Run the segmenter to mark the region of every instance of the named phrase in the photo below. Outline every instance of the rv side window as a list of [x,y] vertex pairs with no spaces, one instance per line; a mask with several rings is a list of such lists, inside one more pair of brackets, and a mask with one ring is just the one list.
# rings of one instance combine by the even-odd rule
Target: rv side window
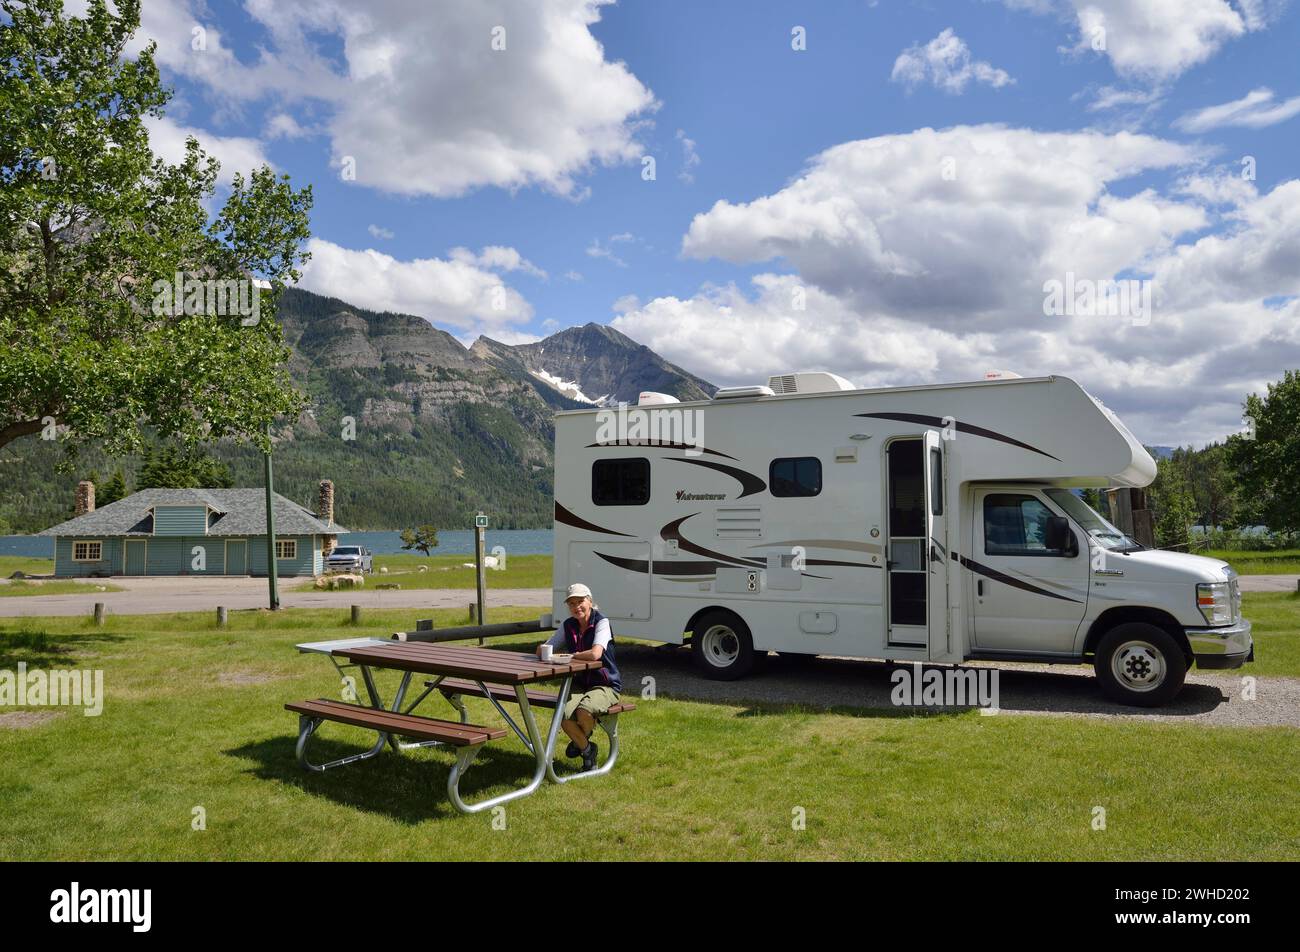
[[592,502],[596,505],[606,506],[615,505],[646,505],[650,497],[650,461],[646,458],[627,459],[605,459],[593,461],[592,474]]
[[822,473],[820,460],[814,457],[777,459],[772,461],[769,472],[769,487],[772,495],[776,497],[807,497],[819,495],[822,487]]
[[1065,552],[1047,547],[1047,522],[1054,514],[1038,497],[1021,494],[988,494],[984,500],[984,552],[989,555],[1018,556],[1066,556]]
[[938,448],[931,448],[931,510],[933,515],[938,516],[943,515],[943,488],[942,455]]

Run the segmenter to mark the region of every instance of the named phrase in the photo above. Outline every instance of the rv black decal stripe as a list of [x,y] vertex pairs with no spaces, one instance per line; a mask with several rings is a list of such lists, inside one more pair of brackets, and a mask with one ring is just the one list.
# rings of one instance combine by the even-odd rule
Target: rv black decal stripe
[[681,533],[680,528],[683,522],[700,513],[692,513],[667,524],[660,529],[660,536],[665,541],[677,541],[679,549],[699,555],[718,560],[722,563],[745,567],[766,567],[766,560],[755,559],[743,557],[733,556],[707,549],[685,538]]
[[655,440],[617,440],[619,441],[599,442],[589,444],[584,448],[629,447],[639,447],[646,446],[684,451],[691,450],[697,450],[704,453],[718,456],[728,459],[736,460],[736,457],[712,449],[679,442]]
[[614,565],[634,572],[643,573],[649,573],[650,564],[648,560],[640,560],[618,557],[599,552],[594,553],[606,561]]
[[815,559],[806,559],[804,564],[808,565],[831,566],[855,567],[862,568],[880,568],[883,566],[844,561]]
[[[976,425],[954,421],[952,425],[957,431],[980,436],[1009,444],[1047,457],[1060,462],[1058,458],[1049,453],[1011,437]],[[880,413],[859,413],[854,416],[902,422],[907,422],[942,428],[946,425],[943,418],[921,414],[894,412],[884,412]]]
[[988,578],[1022,590],[1052,598],[1080,604],[1079,600],[1071,598],[1048,591],[979,563],[953,552],[952,558],[968,569]]
[[679,457],[668,457],[667,459],[693,464],[724,473],[736,479],[741,485],[743,490],[737,498],[743,498],[749,495],[765,491],[768,485],[762,478],[741,469],[710,461]]
[[619,532],[599,526],[585,520],[573,513],[556,501],[554,505],[554,521],[580,529],[611,535],[634,538],[632,534]]

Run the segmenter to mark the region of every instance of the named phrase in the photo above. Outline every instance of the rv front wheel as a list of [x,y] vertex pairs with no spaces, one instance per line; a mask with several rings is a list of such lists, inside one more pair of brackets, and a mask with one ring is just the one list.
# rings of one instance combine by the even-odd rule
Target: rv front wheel
[[1169,702],[1183,686],[1187,665],[1183,651],[1173,637],[1162,628],[1143,622],[1120,624],[1103,636],[1096,650],[1094,667],[1098,681],[1104,693],[1113,700],[1128,705],[1146,707],[1157,707]]
[[692,640],[692,654],[696,665],[705,677],[717,680],[735,680],[745,676],[753,669],[755,659],[750,632],[742,620],[730,612],[714,611],[703,616],[695,623]]

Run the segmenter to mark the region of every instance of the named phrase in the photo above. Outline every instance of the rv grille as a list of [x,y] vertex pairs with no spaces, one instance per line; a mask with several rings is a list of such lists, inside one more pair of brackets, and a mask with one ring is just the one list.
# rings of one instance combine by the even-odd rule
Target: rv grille
[[716,536],[720,539],[762,539],[762,526],[761,509],[757,507],[728,507],[717,509],[715,515]]
[[785,394],[797,392],[796,376],[792,374],[786,375],[774,376],[769,379],[769,386],[775,394]]

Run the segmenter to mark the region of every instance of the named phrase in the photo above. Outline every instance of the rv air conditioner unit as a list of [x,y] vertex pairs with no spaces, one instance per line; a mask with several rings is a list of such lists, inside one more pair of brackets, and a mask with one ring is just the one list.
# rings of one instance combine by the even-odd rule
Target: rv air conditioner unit
[[722,388],[716,391],[713,398],[715,400],[737,399],[742,398],[765,396],[774,396],[773,391],[770,387],[761,385],[748,385]]
[[800,372],[769,377],[769,385],[774,394],[819,393],[851,390],[856,389],[852,383],[839,375],[828,372]]
[[658,392],[644,391],[639,394],[637,406],[648,406],[680,403],[679,399],[671,395]]

